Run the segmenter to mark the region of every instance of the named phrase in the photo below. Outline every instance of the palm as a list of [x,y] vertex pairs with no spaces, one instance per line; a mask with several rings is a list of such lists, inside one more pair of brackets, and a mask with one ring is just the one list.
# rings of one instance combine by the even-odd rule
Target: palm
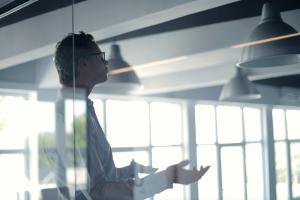
[[189,184],[197,181],[201,179],[203,175],[207,172],[210,166],[207,166],[203,168],[203,166],[201,166],[200,170],[195,169],[195,168],[192,170],[188,170],[181,168],[177,168],[177,177],[176,182],[182,184]]
[[200,167],[200,171],[195,168],[191,170],[186,169],[182,168],[188,164],[188,161],[183,161],[178,164],[170,166],[167,169],[167,173],[169,177],[173,177],[170,179],[173,180],[174,183],[185,184],[189,184],[197,181],[201,179],[202,176],[207,172],[210,167],[210,166],[203,167],[203,166]]

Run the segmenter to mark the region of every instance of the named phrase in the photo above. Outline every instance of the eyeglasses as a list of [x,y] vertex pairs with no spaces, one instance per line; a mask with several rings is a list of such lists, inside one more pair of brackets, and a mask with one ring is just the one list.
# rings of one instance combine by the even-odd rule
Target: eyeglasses
[[83,56],[83,57],[96,56],[100,56],[101,62],[102,60],[105,64],[107,61],[105,58],[105,52],[95,52],[97,53],[92,53],[84,55]]

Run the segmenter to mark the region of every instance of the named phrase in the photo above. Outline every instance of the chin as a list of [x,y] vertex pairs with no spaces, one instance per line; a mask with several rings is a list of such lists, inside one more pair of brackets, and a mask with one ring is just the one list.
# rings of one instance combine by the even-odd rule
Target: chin
[[101,79],[96,83],[103,83],[107,81],[107,77]]

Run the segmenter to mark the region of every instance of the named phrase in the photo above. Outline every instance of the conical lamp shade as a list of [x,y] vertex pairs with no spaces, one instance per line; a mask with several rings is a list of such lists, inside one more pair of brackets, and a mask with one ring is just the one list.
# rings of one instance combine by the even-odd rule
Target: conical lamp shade
[[220,95],[219,100],[248,100],[257,99],[261,98],[261,95],[257,90],[254,84],[248,80],[241,70],[242,69],[237,68],[236,72],[234,77],[230,79],[228,83],[224,85]]
[[[108,67],[110,71],[117,71],[123,68],[128,67],[129,67],[129,65],[122,57],[119,45],[115,44],[114,43],[111,47],[110,56],[108,60]],[[119,73],[109,76],[108,81],[110,83],[131,83],[140,84],[140,81],[136,74],[133,70],[129,70],[129,71]]]
[[[259,25],[254,29],[249,38],[249,43],[260,41],[260,44],[255,44],[244,47],[238,66],[244,68],[264,68],[284,65],[293,64],[300,62],[300,37],[296,36],[283,39],[279,39],[280,36],[285,36],[298,33],[295,29],[286,23],[282,21],[280,14],[276,9],[271,3],[265,3],[263,6],[262,17]],[[277,40],[270,41],[266,41],[266,39],[271,39],[277,38]]]

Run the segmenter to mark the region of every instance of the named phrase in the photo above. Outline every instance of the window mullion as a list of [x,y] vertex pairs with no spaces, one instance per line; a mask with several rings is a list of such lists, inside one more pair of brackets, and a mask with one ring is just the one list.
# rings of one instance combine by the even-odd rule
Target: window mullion
[[[152,138],[151,140],[152,136],[151,123],[151,102],[148,102],[147,100],[148,108],[148,113],[149,129],[149,146],[147,151],[149,160],[149,166],[153,166],[153,159],[152,152],[153,148],[152,143]],[[152,200],[155,198],[151,197],[150,200]]]
[[223,192],[222,185],[222,173],[221,166],[222,168],[221,161],[221,146],[218,141],[218,119],[216,109],[216,107],[214,107],[215,117],[215,127],[216,125],[215,131],[217,143],[216,146],[216,157],[217,169],[218,185],[218,189],[219,193],[218,195],[218,199],[221,200],[223,199],[223,195],[222,190]]
[[[190,166],[197,166],[197,153],[196,134],[196,130],[195,109],[195,104],[192,102],[188,102],[182,106],[182,121],[183,127],[182,125],[183,131],[183,138],[184,146],[183,144],[184,154],[184,159],[188,159],[190,162]],[[189,186],[189,190],[186,191],[186,199],[198,199],[198,183],[196,182]]]
[[287,179],[288,195],[288,199],[291,200],[293,199],[292,194],[292,181],[291,164],[291,160],[290,145],[290,141],[288,140],[288,136],[287,121],[286,110],[284,110],[285,129],[286,138],[285,140],[286,146],[285,144],[286,150],[286,154],[287,174]]
[[263,145],[264,149],[263,150],[264,154],[265,184],[265,199],[272,200],[276,199],[276,177],[275,160],[274,143],[273,130],[272,111],[272,107],[270,106],[266,106],[263,110],[263,141]]
[[243,162],[244,170],[243,168],[244,182],[244,199],[247,200],[248,196],[247,198],[247,174],[246,176],[247,171],[246,158],[246,154],[245,147],[246,149],[246,144],[245,139],[246,141],[245,132],[245,126],[244,115],[244,111],[242,107],[241,117],[242,119],[242,141],[243,139],[242,148],[243,158]]

